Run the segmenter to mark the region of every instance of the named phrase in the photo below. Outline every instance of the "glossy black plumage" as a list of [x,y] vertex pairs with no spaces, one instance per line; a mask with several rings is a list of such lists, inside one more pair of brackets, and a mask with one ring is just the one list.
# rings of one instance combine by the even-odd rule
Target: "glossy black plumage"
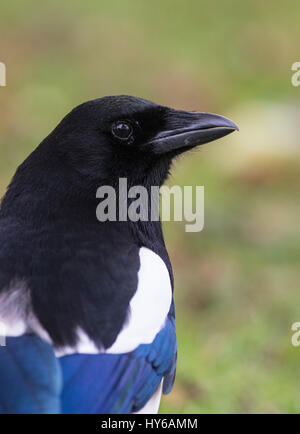
[[[24,357],[29,364],[36,359],[35,344],[31,353],[23,344],[36,337],[28,333],[41,333],[40,329],[30,329],[32,316],[41,324],[43,338],[48,335],[51,345],[44,346],[45,353],[55,355],[52,349],[72,348],[75,354],[78,341],[78,331],[82,330],[100,351],[109,348],[114,343],[130,316],[129,304],[138,289],[138,273],[140,269],[140,248],[145,247],[159,256],[167,267],[173,289],[172,269],[165,245],[160,221],[113,221],[99,222],[96,217],[97,200],[96,191],[101,186],[107,185],[115,188],[118,196],[119,178],[127,178],[128,189],[136,185],[145,187],[150,192],[151,186],[161,186],[167,177],[173,158],[199,144],[214,140],[238,129],[233,122],[218,115],[178,111],[138,98],[126,96],[114,96],[90,101],[75,108],[19,167],[2,202],[0,210],[0,315],[2,302],[9,293],[18,287],[18,305],[15,312],[29,328],[19,337],[12,338],[9,348],[3,350],[9,360],[8,353]],[[118,355],[107,354],[63,356],[54,383],[63,377],[60,391],[56,388],[49,404],[49,411],[59,412],[61,407],[79,412],[84,400],[88,402],[103,381],[112,402],[107,411],[136,411],[149,400],[164,377],[164,392],[170,391],[174,380],[176,365],[175,307],[172,301],[164,326],[149,343],[139,342],[134,350]],[[34,385],[47,378],[47,372],[41,368],[41,372],[31,372],[32,378],[24,378],[23,394],[13,411],[18,412],[24,407],[22,396],[30,401],[33,394],[39,394]],[[78,381],[66,386],[65,381],[73,370],[77,370],[79,361],[84,360],[88,381],[95,384],[90,396],[81,396],[87,383]],[[122,367],[116,388],[110,381],[113,359]],[[7,395],[4,390],[0,395],[0,403],[4,409]],[[95,378],[103,367],[108,377]],[[19,388],[19,384],[12,384],[13,395]],[[129,386],[117,392],[125,380]],[[103,411],[101,396],[97,412]],[[35,411],[36,403],[33,399],[33,405],[27,411]],[[1,369],[5,372],[6,362],[2,359]],[[18,362],[13,366],[18,374]],[[47,404],[40,411],[47,411]],[[137,388],[129,390],[130,384]]]
[[154,104],[128,97],[99,99],[85,104],[73,110],[27,159],[19,168],[3,200],[0,212],[0,291],[7,291],[15,279],[24,280],[30,294],[35,315],[57,346],[72,345],[76,344],[76,328],[80,327],[100,346],[107,347],[111,345],[125,321],[129,302],[137,288],[137,272],[139,268],[138,249],[142,246],[148,247],[162,256],[171,270],[159,222],[148,223],[114,222],[99,223],[96,218],[96,189],[102,185],[115,185],[120,176],[126,176],[130,185],[141,183],[146,186],[159,185],[167,175],[171,158],[162,159],[138,149],[138,144],[130,147],[118,143],[110,134],[110,125],[116,118],[135,118],[140,124],[144,117],[146,128],[138,127],[138,140],[147,140],[154,135],[164,122],[160,117],[163,110]]

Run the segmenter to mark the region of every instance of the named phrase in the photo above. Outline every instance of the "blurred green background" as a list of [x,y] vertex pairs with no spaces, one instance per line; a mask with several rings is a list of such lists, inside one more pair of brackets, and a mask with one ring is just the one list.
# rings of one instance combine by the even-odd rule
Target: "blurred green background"
[[161,413],[300,412],[300,349],[291,345],[291,324],[300,320],[299,170],[300,166],[300,89],[291,85],[291,64],[300,60],[300,1],[278,0],[269,3],[256,0],[207,1],[199,0],[112,0],[60,2],[56,0],[45,2],[34,0],[12,1],[0,3],[1,61],[7,64],[7,87],[0,88],[0,192],[2,196],[15,168],[53,128],[72,107],[86,100],[110,94],[134,94],[177,108],[217,112],[232,118],[240,126],[240,131],[177,160],[169,184],[205,186],[205,227],[201,233],[185,233],[184,223],[165,223],[167,243],[175,271],[179,359],[177,380],[173,392],[162,401]]

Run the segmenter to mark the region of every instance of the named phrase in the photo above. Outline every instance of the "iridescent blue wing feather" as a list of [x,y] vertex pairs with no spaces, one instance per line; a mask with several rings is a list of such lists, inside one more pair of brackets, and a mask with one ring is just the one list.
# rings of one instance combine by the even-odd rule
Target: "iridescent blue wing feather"
[[4,346],[0,346],[0,414],[23,413],[60,413],[61,409],[60,397],[62,388],[62,382],[60,366],[56,358],[52,347],[36,335],[27,334],[20,337],[7,338]]
[[168,393],[173,383],[177,350],[176,345],[175,324],[173,318],[168,318],[165,326],[157,335],[153,343],[140,345],[135,351],[127,354],[76,354],[64,356],[59,359],[63,375],[62,413],[103,413],[120,414],[136,412],[145,405],[156,391],[165,376],[168,384],[164,389],[164,393]]

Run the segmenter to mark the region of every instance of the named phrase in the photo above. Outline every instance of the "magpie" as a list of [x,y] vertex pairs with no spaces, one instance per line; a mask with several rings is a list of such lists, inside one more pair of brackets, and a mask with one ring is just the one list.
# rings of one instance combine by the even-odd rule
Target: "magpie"
[[121,95],[100,98],[84,103],[73,109],[18,168],[1,203],[0,214],[0,340],[0,413],[87,413],[122,414],[142,412],[153,413],[158,411],[161,395],[171,392],[175,376],[177,352],[172,268],[165,244],[160,221],[140,221],[120,220],[99,222],[96,216],[97,199],[96,192],[99,187],[108,185],[114,188],[118,197],[119,178],[127,178],[128,188],[139,184],[150,192],[151,186],[161,186],[167,178],[174,158],[196,146],[218,139],[238,129],[235,123],[227,118],[215,114],[175,110],[137,97]]

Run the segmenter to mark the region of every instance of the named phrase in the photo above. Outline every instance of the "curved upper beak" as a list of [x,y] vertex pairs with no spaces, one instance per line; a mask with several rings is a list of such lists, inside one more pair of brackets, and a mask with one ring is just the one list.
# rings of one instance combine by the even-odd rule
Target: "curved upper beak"
[[149,143],[152,147],[153,151],[158,154],[175,151],[175,153],[180,153],[199,145],[207,143],[225,136],[234,131],[239,131],[238,126],[231,120],[225,117],[216,114],[201,112],[189,112],[174,110],[170,109],[166,114],[165,119],[165,128],[153,137]]

